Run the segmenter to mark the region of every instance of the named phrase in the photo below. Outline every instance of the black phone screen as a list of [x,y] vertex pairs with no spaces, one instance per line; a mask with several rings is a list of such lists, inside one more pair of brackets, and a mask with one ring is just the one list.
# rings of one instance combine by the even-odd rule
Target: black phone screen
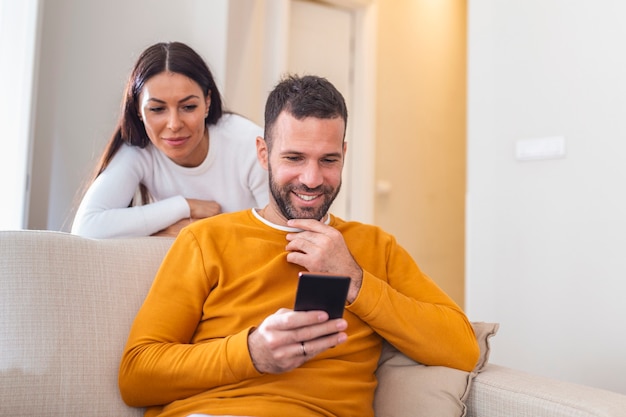
[[350,278],[346,276],[328,274],[304,272],[300,272],[295,304],[294,310],[298,311],[319,310],[326,311],[329,315],[330,319],[342,318],[350,282]]

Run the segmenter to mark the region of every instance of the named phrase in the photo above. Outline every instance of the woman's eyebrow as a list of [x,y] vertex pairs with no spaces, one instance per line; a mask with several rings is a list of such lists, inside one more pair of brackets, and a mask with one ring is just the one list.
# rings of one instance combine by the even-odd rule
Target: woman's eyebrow
[[[181,103],[193,98],[200,98],[196,95],[192,95],[194,94],[187,96],[179,100],[178,103]],[[151,96],[148,100],[148,101],[152,101],[164,104],[167,102],[163,100],[158,98],[152,97]]]
[[193,98],[195,98],[199,99],[201,98],[196,95],[192,95],[194,94],[188,96],[183,98],[184,99],[179,100],[179,103],[181,103]]

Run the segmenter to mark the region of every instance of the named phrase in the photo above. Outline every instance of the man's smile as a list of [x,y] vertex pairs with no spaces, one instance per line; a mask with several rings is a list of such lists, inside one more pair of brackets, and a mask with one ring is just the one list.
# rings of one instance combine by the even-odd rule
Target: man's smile
[[320,196],[319,194],[315,195],[306,195],[293,192],[299,198],[305,201],[312,201]]

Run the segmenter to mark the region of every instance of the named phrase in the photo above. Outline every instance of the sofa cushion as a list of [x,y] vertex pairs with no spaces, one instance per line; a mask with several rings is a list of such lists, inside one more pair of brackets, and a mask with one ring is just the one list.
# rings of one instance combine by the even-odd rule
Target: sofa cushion
[[426,366],[408,358],[388,343],[384,344],[377,375],[379,383],[376,392],[374,404],[375,413],[377,417],[461,417],[466,415],[465,401],[469,393],[472,381],[476,374],[482,370],[488,361],[490,347],[489,338],[497,333],[499,325],[496,323],[472,322],[480,349],[480,356],[476,366],[472,372],[468,372],[441,366]]
[[117,385],[118,363],[133,319],[172,240],[165,238],[91,240],[59,232],[29,231],[0,232],[0,415],[59,416],[141,416],[143,410],[127,407],[121,399]]

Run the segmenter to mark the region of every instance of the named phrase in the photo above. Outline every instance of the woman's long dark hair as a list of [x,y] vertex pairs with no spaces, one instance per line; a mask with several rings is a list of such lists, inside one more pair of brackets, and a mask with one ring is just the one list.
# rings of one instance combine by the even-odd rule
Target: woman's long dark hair
[[[211,100],[209,111],[205,121],[207,126],[217,123],[223,113],[221,96],[208,65],[193,49],[181,42],[161,42],[148,47],[139,57],[129,77],[122,100],[121,113],[115,132],[107,144],[95,171],[92,181],[105,170],[123,143],[144,148],[150,143],[145,127],[139,116],[139,96],[146,82],[152,77],[164,72],[169,72],[181,74],[193,80],[201,87],[205,98],[210,94]],[[141,201],[135,203],[146,204],[150,198],[145,186],[140,184]]]

